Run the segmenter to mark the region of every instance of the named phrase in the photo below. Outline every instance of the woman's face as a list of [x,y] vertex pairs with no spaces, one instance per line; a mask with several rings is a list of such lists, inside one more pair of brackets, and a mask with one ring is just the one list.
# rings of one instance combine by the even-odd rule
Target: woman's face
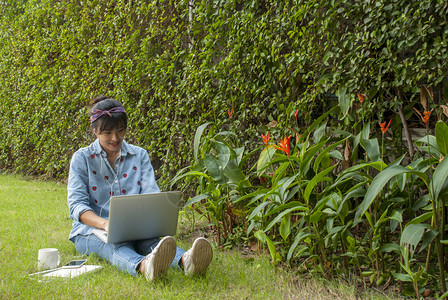
[[93,129],[94,133],[99,140],[99,142],[104,151],[106,151],[107,155],[115,155],[119,153],[121,149],[123,140],[126,133],[126,129],[122,126],[117,127],[112,129],[105,129],[100,132],[97,130]]

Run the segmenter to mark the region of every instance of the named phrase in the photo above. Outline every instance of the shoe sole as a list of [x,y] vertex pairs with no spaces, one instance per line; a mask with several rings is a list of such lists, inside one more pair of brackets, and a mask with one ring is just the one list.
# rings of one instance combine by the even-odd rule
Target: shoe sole
[[176,243],[173,237],[164,237],[159,243],[152,253],[154,256],[152,260],[153,264],[152,276],[148,276],[147,279],[152,280],[156,279],[164,275],[167,271],[175,256],[176,252]]
[[211,262],[213,256],[213,252],[210,243],[204,238],[197,238],[193,244],[192,249],[192,257],[194,268],[191,273],[192,275],[199,274],[204,274],[208,267]]

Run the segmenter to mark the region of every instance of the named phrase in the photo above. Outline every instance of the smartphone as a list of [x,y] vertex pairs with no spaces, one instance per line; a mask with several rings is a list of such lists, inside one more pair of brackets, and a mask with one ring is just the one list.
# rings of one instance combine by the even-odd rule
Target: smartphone
[[87,260],[72,260],[70,261],[61,268],[78,268],[84,265],[86,261]]

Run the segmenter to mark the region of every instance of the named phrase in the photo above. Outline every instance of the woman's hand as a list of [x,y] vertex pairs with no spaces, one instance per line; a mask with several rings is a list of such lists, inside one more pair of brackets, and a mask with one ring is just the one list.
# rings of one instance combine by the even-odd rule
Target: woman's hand
[[108,227],[109,221],[105,219],[103,220],[105,221],[102,229],[106,231],[107,232],[108,231]]
[[107,231],[108,226],[109,222],[107,219],[100,217],[90,210],[86,211],[80,215],[80,221],[89,226],[101,229]]

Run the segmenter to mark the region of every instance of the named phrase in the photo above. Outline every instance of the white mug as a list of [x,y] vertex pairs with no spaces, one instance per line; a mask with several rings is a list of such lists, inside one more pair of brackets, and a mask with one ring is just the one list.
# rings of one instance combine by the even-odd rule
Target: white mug
[[38,254],[38,269],[41,270],[53,269],[58,267],[59,266],[61,257],[59,252],[58,249],[54,248],[42,248],[44,249],[39,249]]

